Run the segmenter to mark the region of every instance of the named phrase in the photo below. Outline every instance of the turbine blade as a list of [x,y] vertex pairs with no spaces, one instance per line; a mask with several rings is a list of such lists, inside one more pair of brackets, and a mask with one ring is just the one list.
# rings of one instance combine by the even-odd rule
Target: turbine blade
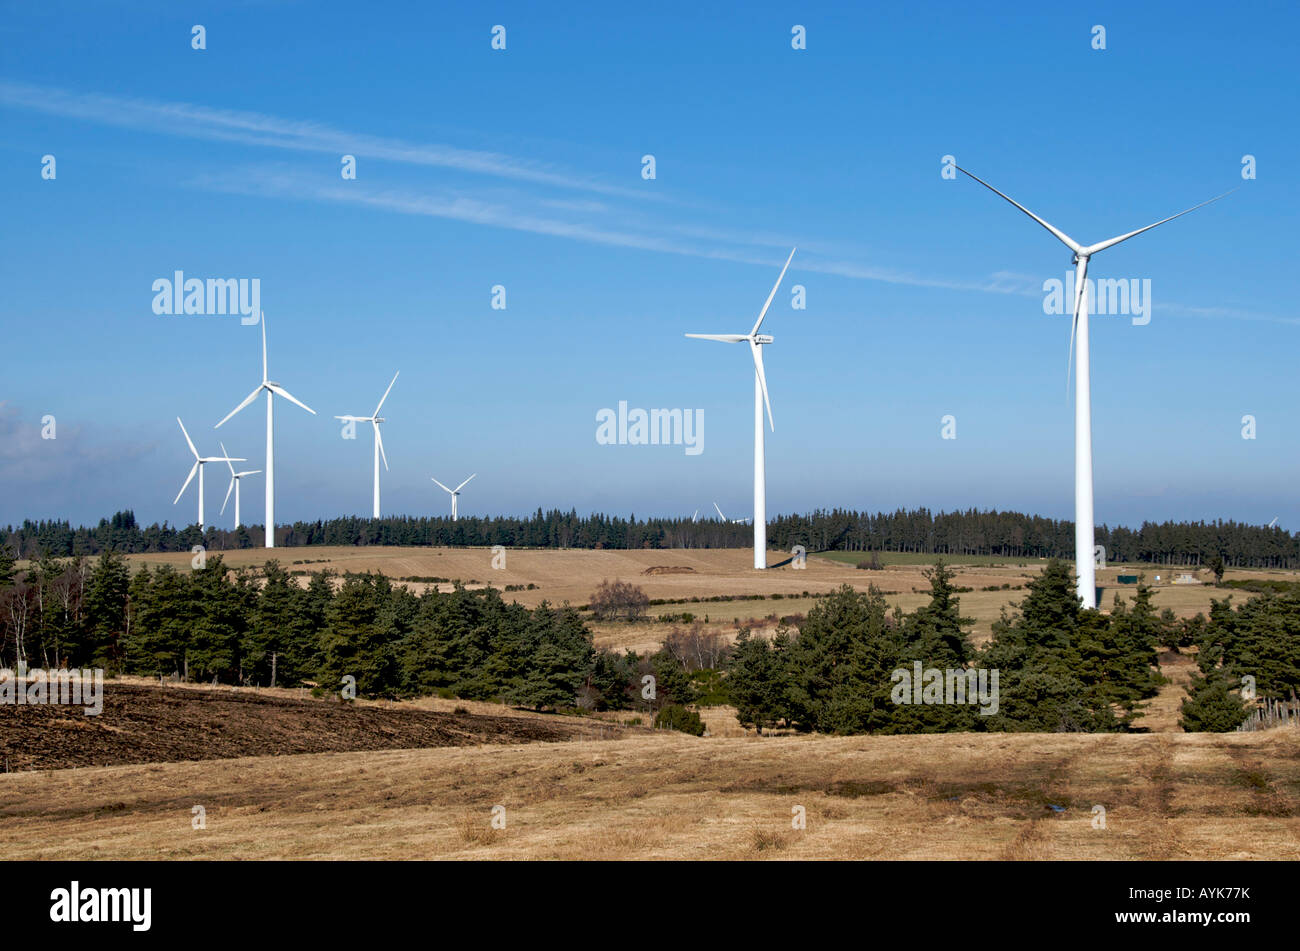
[[459,492],[464,486],[476,476],[476,474],[473,474],[465,480],[459,485],[457,487],[455,491]]
[[[231,460],[227,457],[227,463],[233,477],[235,473]],[[228,451],[222,442],[218,441],[224,455],[228,457]]]
[[219,514],[224,514],[224,511],[232,493],[236,483],[236,479],[233,473],[233,468],[232,471],[232,475],[225,498]]
[[957,165],[959,170],[1003,198],[1040,224],[1074,252],[1078,253],[1084,250],[1081,245],[1046,221],[986,182]]
[[315,411],[294,397],[286,390],[278,384],[272,383],[265,384],[272,392],[285,398],[311,413],[315,416]]
[[1067,359],[1067,390],[1066,395],[1068,403],[1073,362],[1073,353],[1078,325],[1080,310],[1084,302],[1084,295],[1087,285],[1087,259],[1082,257],[1083,266],[1076,271],[1076,289],[1069,349]]
[[383,396],[379,402],[373,415],[377,417],[382,406],[386,400],[400,372],[399,370],[394,376]]
[[716,502],[713,502],[714,506],[720,517],[723,521],[727,521],[726,517]]
[[176,505],[185,490],[193,479],[199,467],[200,463],[197,459],[192,467],[187,478],[183,484],[173,504]]
[[384,450],[379,424],[372,420],[376,442],[379,450],[380,455],[384,463],[386,472],[389,468]]
[[761,347],[751,339],[750,344],[756,371],[771,428],[774,433],[774,425],[766,381],[763,360],[761,354]]
[[750,333],[750,337],[757,333],[759,328],[762,323],[788,268],[796,249],[793,248],[775,283],[761,311],[757,320]]
[[444,485],[440,481],[435,478],[431,479],[441,488],[449,493],[453,493],[453,490]]
[[258,397],[263,387],[260,385],[251,393],[233,410],[213,428],[219,428],[228,420],[252,403]]
[[1183,211],[1147,226],[1128,233],[1096,244],[1084,249],[1089,255],[1106,249],[1167,222],[1175,219],[1223,198],[1238,189],[1234,189],[1196,205]]
[[177,417],[177,421],[181,428],[187,443],[192,453],[197,460],[199,456],[198,452],[188,434],[179,417]]
[[263,470],[250,470],[237,473],[236,475],[240,478],[254,474],[259,474]]
[[710,334],[688,334],[684,335],[689,338],[711,340],[730,343],[737,343],[742,342],[748,339],[747,335],[733,334],[722,334],[718,335]]
[[265,327],[265,317],[264,312],[261,312],[260,317],[262,345],[262,353],[263,375],[262,379],[264,383],[268,380],[268,368],[267,351]]

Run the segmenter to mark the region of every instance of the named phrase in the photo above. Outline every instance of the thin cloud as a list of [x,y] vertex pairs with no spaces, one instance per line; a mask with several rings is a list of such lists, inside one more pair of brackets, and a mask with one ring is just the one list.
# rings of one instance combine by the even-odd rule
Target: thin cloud
[[[263,113],[66,90],[0,80],[0,104],[92,122],[174,136],[335,155],[350,154],[410,165],[445,168],[500,179],[645,202],[666,200],[662,192],[616,187],[596,178],[505,154],[352,133],[318,122],[288,119]],[[765,232],[738,233],[681,222],[655,222],[604,201],[520,196],[502,201],[450,190],[420,193],[395,189],[373,190],[353,181],[346,186],[320,184],[285,172],[254,171],[235,176],[200,176],[194,183],[218,191],[362,205],[391,212],[436,217],[600,244],[772,267],[775,259],[745,249],[785,249],[796,242]],[[854,261],[824,245],[805,240],[799,266],[804,271],[906,286],[1029,297],[1042,294],[1041,281],[1026,275],[998,271],[985,280],[958,280],[934,277]],[[1235,309],[1161,303],[1156,308],[1183,316],[1300,324],[1300,318],[1271,316]],[[732,247],[704,246],[699,241]]]
[[549,165],[494,152],[468,150],[440,144],[422,144],[347,132],[322,123],[289,119],[262,113],[214,108],[182,102],[168,102],[100,94],[80,94],[56,88],[4,81],[0,83],[0,104],[102,124],[148,131],[160,134],[318,153],[348,154],[412,165],[448,168],[476,174],[628,198],[662,200],[662,194],[613,186],[594,178],[556,169]]

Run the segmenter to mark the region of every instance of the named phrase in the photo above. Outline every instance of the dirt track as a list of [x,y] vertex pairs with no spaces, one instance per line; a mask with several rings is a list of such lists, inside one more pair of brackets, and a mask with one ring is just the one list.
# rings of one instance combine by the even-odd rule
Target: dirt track
[[347,704],[334,700],[292,699],[225,690],[200,690],[105,684],[103,712],[97,716],[85,716],[79,706],[0,706],[0,770],[22,771],[313,753],[544,742],[623,736],[622,727],[574,718],[486,715]]

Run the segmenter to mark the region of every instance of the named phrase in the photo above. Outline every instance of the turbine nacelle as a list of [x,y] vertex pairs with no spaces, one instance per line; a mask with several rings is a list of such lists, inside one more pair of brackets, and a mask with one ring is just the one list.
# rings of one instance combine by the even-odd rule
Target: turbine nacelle
[[763,334],[758,334],[749,338],[756,344],[761,345],[765,345],[774,343],[774,336]]

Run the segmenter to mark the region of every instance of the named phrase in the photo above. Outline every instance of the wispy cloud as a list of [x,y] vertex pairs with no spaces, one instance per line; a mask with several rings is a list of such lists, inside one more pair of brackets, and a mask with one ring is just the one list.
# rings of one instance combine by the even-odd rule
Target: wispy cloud
[[[352,133],[323,123],[290,119],[257,112],[213,108],[194,104],[71,91],[0,80],[0,105],[164,135],[335,155],[349,154],[408,165],[449,169],[520,186],[531,185],[601,196],[593,198],[501,192],[499,185],[477,188],[379,188],[357,181],[332,183],[293,169],[266,166],[199,174],[189,184],[221,192],[365,206],[388,212],[435,217],[598,244],[773,267],[785,256],[764,253],[801,245],[799,269],[846,278],[915,287],[1029,297],[1043,294],[1041,278],[1003,271],[981,279],[952,279],[867,263],[853,258],[853,250],[801,236],[799,242],[777,233],[734,231],[653,215],[654,205],[672,204],[662,190],[632,189],[612,185],[598,177],[507,154]],[[1163,301],[1156,308],[1180,316],[1300,324],[1300,318],[1271,316],[1232,308],[1194,307]]]
[[344,131],[323,123],[290,119],[257,112],[213,108],[201,105],[80,92],[0,80],[0,104],[102,124],[142,130],[160,134],[308,152],[353,155],[411,165],[447,168],[475,174],[622,197],[654,200],[663,198],[659,193],[617,187],[595,177],[554,168],[548,164],[494,152],[469,150],[441,144],[416,143]]

